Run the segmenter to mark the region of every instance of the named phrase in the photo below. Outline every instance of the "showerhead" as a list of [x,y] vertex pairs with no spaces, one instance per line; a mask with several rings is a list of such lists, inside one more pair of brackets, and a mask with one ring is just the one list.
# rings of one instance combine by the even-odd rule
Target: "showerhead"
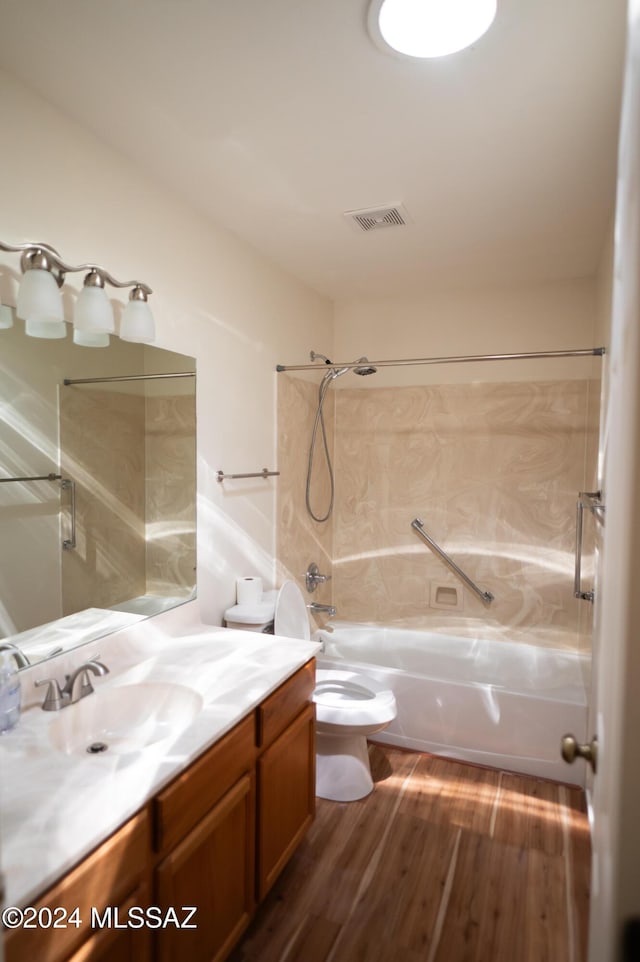
[[355,362],[359,365],[365,365],[353,368],[354,373],[360,376],[366,376],[377,372],[377,368],[375,366],[368,364],[368,358],[362,357]]
[[[353,370],[357,374],[361,376],[366,376],[377,372],[377,368],[369,364],[368,358],[363,356],[354,362],[357,366],[353,368],[347,367],[337,368],[333,367],[327,371],[323,378],[323,383],[341,376],[349,370]],[[318,359],[323,360],[328,366],[334,363],[326,356],[313,350],[309,352],[312,363]]]

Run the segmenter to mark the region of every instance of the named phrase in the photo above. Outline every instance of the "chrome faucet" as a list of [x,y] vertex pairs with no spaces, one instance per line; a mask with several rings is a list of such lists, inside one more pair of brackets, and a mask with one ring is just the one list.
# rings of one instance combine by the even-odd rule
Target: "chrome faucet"
[[97,676],[102,676],[108,673],[109,669],[101,662],[95,658],[75,668],[72,674],[65,677],[65,683],[62,689],[55,678],[43,679],[34,683],[37,688],[48,684],[47,692],[41,708],[46,711],[57,711],[77,702],[94,691],[89,675],[90,672]]
[[[109,669],[101,662],[96,659],[93,659],[75,669],[71,676],[67,677],[66,683],[62,691],[68,693],[70,704],[72,704],[92,693],[94,689],[89,676],[89,671],[96,676],[103,676],[109,672]],[[77,683],[79,678],[79,686]]]
[[307,605],[308,609],[313,613],[326,613],[330,618],[336,615],[337,611],[336,607],[332,605],[326,604],[316,603],[312,603]]
[[30,662],[26,655],[15,645],[9,642],[0,642],[0,651],[7,651],[12,655],[18,668],[29,667]]

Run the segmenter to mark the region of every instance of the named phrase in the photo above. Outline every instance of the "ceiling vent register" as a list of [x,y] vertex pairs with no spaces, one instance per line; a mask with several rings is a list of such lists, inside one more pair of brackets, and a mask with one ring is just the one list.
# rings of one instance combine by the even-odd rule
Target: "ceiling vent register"
[[367,232],[390,227],[405,226],[409,221],[408,215],[402,204],[392,206],[348,211],[343,214],[356,230]]

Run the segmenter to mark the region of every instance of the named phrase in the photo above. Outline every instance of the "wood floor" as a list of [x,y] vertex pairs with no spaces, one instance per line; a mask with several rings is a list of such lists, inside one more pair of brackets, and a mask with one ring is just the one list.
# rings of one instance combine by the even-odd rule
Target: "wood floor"
[[315,824],[267,898],[242,941],[230,957],[230,962],[460,962],[585,962],[591,851],[582,791],[533,778],[469,766],[436,757],[373,745],[370,754],[376,789],[367,799],[347,804],[319,800]]

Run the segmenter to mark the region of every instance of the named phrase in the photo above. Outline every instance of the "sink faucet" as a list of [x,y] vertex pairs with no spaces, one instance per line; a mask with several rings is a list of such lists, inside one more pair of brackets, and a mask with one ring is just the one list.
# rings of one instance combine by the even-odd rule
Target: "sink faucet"
[[101,662],[96,659],[93,659],[75,669],[71,675],[67,677],[66,683],[62,691],[68,693],[70,705],[92,693],[94,689],[89,676],[89,671],[96,676],[103,676],[109,672],[109,669]]
[[90,672],[98,677],[108,674],[109,670],[97,657],[75,668],[71,675],[66,675],[65,685],[61,688],[56,678],[43,679],[34,683],[36,687],[48,684],[47,692],[41,708],[46,711],[57,711],[74,703],[92,693],[94,689],[89,676]]
[[26,655],[15,645],[9,642],[0,642],[0,651],[5,651],[10,652],[14,659],[18,668],[29,667],[30,662]]
[[326,613],[330,618],[336,615],[337,611],[336,607],[332,605],[327,604],[323,604],[314,602],[306,606],[314,613]]

